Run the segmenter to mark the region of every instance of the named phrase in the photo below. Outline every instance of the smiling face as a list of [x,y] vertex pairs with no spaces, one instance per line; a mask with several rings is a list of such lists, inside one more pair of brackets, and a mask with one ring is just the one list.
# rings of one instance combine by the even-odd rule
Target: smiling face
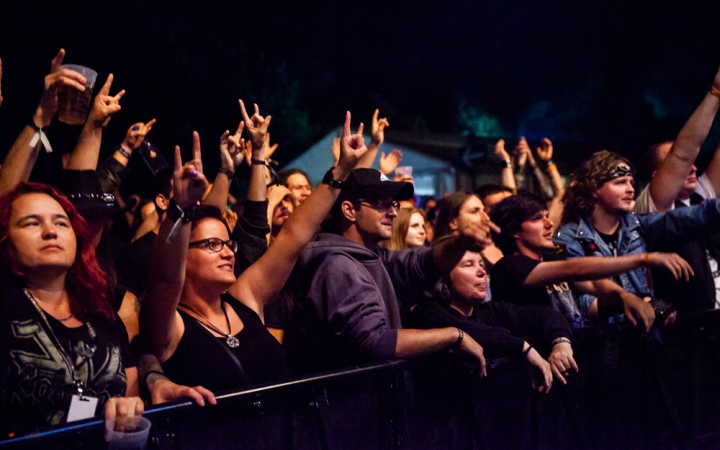
[[450,280],[451,284],[450,289],[453,296],[453,303],[457,302],[466,305],[482,302],[486,299],[487,291],[486,272],[484,268],[481,254],[476,252],[466,251],[465,255],[450,273]]
[[475,195],[470,195],[461,206],[458,215],[458,217],[452,220],[449,225],[454,234],[459,234],[465,227],[468,223],[480,223],[487,218],[482,201]]
[[612,179],[604,183],[600,188],[595,191],[597,201],[595,208],[599,208],[612,215],[622,214],[631,211],[634,204],[634,178],[629,175]]
[[14,253],[17,269],[28,275],[38,274],[50,270],[61,272],[67,271],[75,261],[77,250],[77,239],[69,218],[60,204],[47,194],[39,193],[33,193],[20,196],[12,203],[8,233],[8,239]]
[[[205,284],[209,282],[215,282],[229,285],[235,282],[234,267],[234,254],[226,244],[220,252],[212,252],[208,248],[194,247],[189,248],[186,257],[186,283]],[[227,229],[221,221],[213,218],[206,218],[197,222],[191,232],[190,242],[216,237],[226,242],[229,238]]]
[[312,189],[308,180],[303,174],[299,173],[291,174],[287,179],[287,186],[291,193],[293,206],[296,208],[310,195]]
[[552,240],[553,222],[549,219],[547,210],[542,210],[521,224],[520,231],[514,235],[519,252],[535,259],[538,259],[544,249],[553,249],[554,245]]
[[425,221],[423,217],[420,213],[415,212],[411,215],[408,226],[408,230],[405,238],[405,242],[408,247],[414,247],[423,246],[425,242],[426,236],[425,227],[424,229]]

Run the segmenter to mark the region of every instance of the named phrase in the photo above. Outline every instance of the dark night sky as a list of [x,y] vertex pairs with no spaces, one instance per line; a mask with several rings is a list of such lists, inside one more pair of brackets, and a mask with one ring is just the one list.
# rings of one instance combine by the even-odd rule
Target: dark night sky
[[[263,113],[273,114],[273,139],[282,143],[278,158],[285,161],[340,122],[345,108],[367,123],[374,107],[380,107],[395,128],[454,133],[464,130],[457,117],[461,104],[494,117],[505,136],[514,137],[522,133],[535,140],[546,134],[558,141],[584,142],[588,148],[608,148],[635,155],[654,141],[673,137],[709,87],[720,61],[719,2],[667,5],[656,2],[607,1],[603,2],[457,1],[443,2],[421,0],[413,2],[268,1],[260,2],[177,2],[171,6],[156,2],[60,2],[56,4],[4,1],[0,7],[0,54],[4,65],[3,88],[5,102],[0,111],[0,156],[31,115],[39,97],[41,82],[58,47],[67,49],[66,62],[95,67],[103,80],[111,70],[117,79],[113,90],[127,89],[122,109],[107,128],[104,151],[121,140],[129,123],[157,117],[159,122],[149,137],[167,154],[176,142],[189,149],[190,131],[197,128],[206,147],[213,146],[224,129],[234,127],[239,119],[236,98],[259,102]],[[71,147],[78,130],[56,123],[50,133],[52,141]]]

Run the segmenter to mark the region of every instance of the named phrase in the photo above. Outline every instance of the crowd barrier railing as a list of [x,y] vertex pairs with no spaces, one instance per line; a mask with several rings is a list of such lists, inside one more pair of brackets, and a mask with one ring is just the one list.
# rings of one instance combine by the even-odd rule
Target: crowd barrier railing
[[[526,448],[530,449],[719,448],[720,436],[720,310],[681,316],[674,326],[648,335],[614,325],[577,330],[573,347],[580,372],[571,376],[566,387],[556,381],[549,395],[533,393],[522,361],[518,359],[488,360],[489,376],[480,381],[451,355],[444,354],[413,361],[387,361],[218,395],[218,405],[201,408],[187,401],[149,408],[144,415],[153,422],[149,448],[184,449],[260,448],[267,449],[489,449]],[[0,442],[0,449],[74,448],[106,448],[103,422],[95,418]]]

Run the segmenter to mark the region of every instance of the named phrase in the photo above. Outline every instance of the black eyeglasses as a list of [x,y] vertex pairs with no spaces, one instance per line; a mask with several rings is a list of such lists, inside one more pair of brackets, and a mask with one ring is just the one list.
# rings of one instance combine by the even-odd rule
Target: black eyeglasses
[[397,200],[391,199],[387,199],[385,200],[370,201],[364,200],[358,200],[357,203],[365,203],[374,209],[381,210],[388,210],[392,207],[398,212],[400,208],[400,204]]
[[209,250],[211,252],[221,252],[226,245],[233,253],[236,253],[238,249],[238,245],[236,241],[232,240],[223,241],[222,239],[213,237],[192,242],[189,243],[189,248],[201,248]]

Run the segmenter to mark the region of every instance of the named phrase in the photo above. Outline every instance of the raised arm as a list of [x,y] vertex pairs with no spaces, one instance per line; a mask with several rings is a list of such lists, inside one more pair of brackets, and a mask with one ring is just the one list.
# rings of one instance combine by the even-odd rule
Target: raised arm
[[211,189],[204,201],[204,203],[218,207],[222,211],[226,210],[230,187],[236,171],[244,158],[244,140],[241,136],[245,125],[242,120],[233,135],[227,130],[221,135],[219,148],[220,152],[220,167],[214,181]]
[[[160,361],[164,362],[175,350],[184,330],[182,321],[176,311],[179,302],[185,279],[185,260],[188,248],[191,225],[189,221],[185,223],[179,219],[175,222],[167,215],[161,226],[153,248],[150,262],[146,298],[140,313],[140,329]],[[184,211],[195,204],[201,199],[208,184],[203,172],[199,135],[193,132],[193,159],[182,165],[179,145],[175,147],[175,159],[173,179],[173,197],[170,208],[175,204]]]
[[513,193],[517,193],[517,187],[513,172],[512,160],[507,152],[505,148],[505,141],[500,138],[495,145],[494,153],[503,164],[501,174],[501,185],[508,188],[512,189]]
[[715,77],[711,89],[685,124],[676,138],[667,156],[660,164],[657,170],[653,175],[649,187],[649,192],[656,209],[661,212],[669,210],[680,191],[693,165],[701,147],[709,132],[716,114],[720,106],[720,69]]
[[64,48],[60,50],[51,63],[51,71],[45,78],[43,91],[34,115],[29,123],[23,129],[11,148],[0,169],[0,194],[8,192],[23,181],[27,181],[37,158],[40,149],[43,145],[43,139],[47,140],[42,130],[50,125],[58,109],[58,89],[62,86],[68,86],[84,92],[86,79],[80,73],[67,69],[60,68],[65,54]]
[[537,148],[538,157],[542,160],[547,174],[550,180],[550,184],[553,192],[553,196],[548,215],[555,225],[561,222],[563,207],[562,199],[565,191],[564,185],[556,164],[552,161],[553,151],[553,146],[551,141],[546,137],[542,141],[542,146]]
[[[339,194],[339,189],[321,183],[304,202],[298,207],[284,224],[274,243],[260,259],[246,270],[228,290],[235,298],[239,299],[262,317],[264,304],[280,291],[289,276],[303,246],[312,239],[332,207]],[[367,151],[362,134],[363,125],[361,123],[356,134],[351,134],[350,127],[351,114],[347,111],[342,137],[340,158],[337,166],[332,169],[333,178],[342,183],[357,165],[359,160]]]
[[694,275],[692,268],[685,260],[675,253],[654,253],[635,254],[613,257],[591,256],[559,261],[541,262],[531,271],[525,281],[525,286],[543,286],[549,283],[564,281],[572,281],[593,280],[615,276],[644,265],[650,267],[663,268],[669,271],[676,280],[683,279],[689,282],[689,277]]
[[379,113],[379,109],[376,109],[373,115],[371,125],[371,142],[367,147],[367,151],[358,163],[357,168],[371,168],[377,155],[380,146],[384,140],[384,129],[389,126],[389,121],[385,118],[378,119]]
[[71,155],[66,170],[97,170],[103,130],[107,125],[113,115],[121,109],[119,102],[125,93],[123,89],[114,96],[109,95],[113,79],[113,75],[110,73],[105,83],[96,96],[91,110],[80,135],[77,143]]

